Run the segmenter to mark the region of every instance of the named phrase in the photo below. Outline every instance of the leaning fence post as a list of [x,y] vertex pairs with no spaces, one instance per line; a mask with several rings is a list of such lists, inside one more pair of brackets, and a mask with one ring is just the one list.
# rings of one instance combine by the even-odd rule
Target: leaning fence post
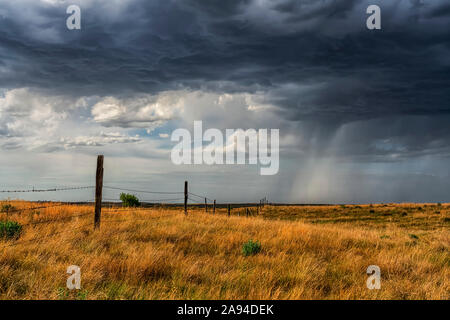
[[188,181],[185,181],[184,192],[184,212],[186,216],[187,214],[187,210],[188,194]]
[[104,157],[103,155],[99,155],[97,159],[96,180],[95,204],[94,228],[97,229],[100,227],[101,214],[102,200],[103,175],[103,167]]
[[230,217],[231,209],[231,207],[229,203],[227,207],[228,217]]
[[214,200],[213,203],[213,214],[215,214],[216,208],[216,200]]
[[206,197],[205,199],[205,212],[207,213],[208,212],[207,199]]

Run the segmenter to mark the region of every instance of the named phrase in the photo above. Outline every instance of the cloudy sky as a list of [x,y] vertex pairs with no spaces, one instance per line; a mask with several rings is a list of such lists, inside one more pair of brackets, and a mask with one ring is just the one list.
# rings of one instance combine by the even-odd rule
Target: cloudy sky
[[[137,189],[183,191],[183,180],[189,180],[192,191],[220,201],[257,201],[266,195],[271,201],[318,203],[396,202],[411,201],[425,202],[450,201],[450,3],[446,0],[166,0],[0,0],[0,189],[84,185],[93,185],[97,154],[105,154],[105,184]],[[280,170],[276,176],[261,176],[257,165],[173,165],[169,154],[175,143],[170,141],[171,132],[178,128],[192,129],[194,120],[202,120],[205,128],[280,129]],[[2,198],[85,200],[92,199],[92,190],[51,194],[0,194]],[[71,3],[81,7],[81,30],[68,30],[66,9]],[[366,9],[372,3],[381,7],[381,30],[368,30]],[[116,198],[118,194],[109,189],[104,197]]]

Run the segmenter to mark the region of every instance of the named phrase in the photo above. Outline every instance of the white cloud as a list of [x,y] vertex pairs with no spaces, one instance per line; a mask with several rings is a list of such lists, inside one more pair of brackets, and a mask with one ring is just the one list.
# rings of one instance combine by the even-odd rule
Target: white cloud
[[[157,95],[143,94],[126,97],[100,97],[96,96],[74,97],[59,95],[51,95],[46,92],[28,88],[6,90],[0,98],[0,148],[9,150],[22,149],[49,152],[88,147],[103,147],[114,144],[131,144],[152,138],[136,137],[136,130],[145,129],[148,133],[170,122],[170,127],[180,127],[191,128],[195,120],[203,120],[205,128],[232,129],[265,128],[279,129],[281,125],[275,113],[276,107],[267,102],[267,96],[261,92],[251,93],[224,94],[211,92],[179,90],[163,92]],[[170,137],[170,132],[158,134],[160,138]]]
[[145,128],[149,133],[156,128],[164,125],[170,121],[176,126],[191,127],[195,120],[203,120],[206,126],[218,128],[280,128],[268,126],[272,124],[278,125],[279,121],[276,115],[277,107],[270,103],[267,94],[262,92],[227,94],[197,90],[198,91],[175,90],[153,95],[145,94],[124,98],[106,97],[97,102],[92,108],[91,113],[94,121],[105,127],[128,128]]
[[183,109],[182,100],[182,93],[176,92],[167,92],[156,96],[148,95],[141,95],[134,97],[121,99],[113,97],[106,97],[94,105],[92,109],[92,115],[95,121],[104,126],[109,127],[136,128],[144,128],[151,130],[178,116]]
[[27,88],[8,90],[0,100],[0,135],[10,137],[19,137],[34,136],[40,133],[47,135],[53,134],[58,127],[60,122],[67,118],[67,112],[63,111],[63,107],[70,103],[76,102],[60,96],[50,97],[42,95]]
[[60,144],[66,149],[74,148],[79,147],[100,146],[104,146],[108,144],[114,144],[137,143],[143,140],[137,135],[133,137],[117,132],[106,133],[102,132],[98,135],[92,136],[88,136],[66,137],[60,139]]
[[71,98],[72,97],[51,95],[28,88],[21,88],[6,91],[0,99],[0,148],[7,150],[23,149],[49,152],[80,147],[104,146],[114,144],[126,144],[139,142],[143,139],[138,136],[129,136],[124,130],[111,132],[106,130],[102,130],[101,126],[90,120],[84,115],[99,98],[93,97]]

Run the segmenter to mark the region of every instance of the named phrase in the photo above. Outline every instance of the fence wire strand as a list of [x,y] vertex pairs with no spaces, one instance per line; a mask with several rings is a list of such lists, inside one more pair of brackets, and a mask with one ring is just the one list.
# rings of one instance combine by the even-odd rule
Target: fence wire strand
[[199,198],[206,199],[212,202],[215,201],[207,197],[195,194],[191,192],[188,192],[188,194],[199,197]]
[[139,193],[158,194],[183,194],[183,192],[163,192],[155,191],[143,190],[139,190],[123,188],[108,186],[103,186],[103,188],[115,190],[124,191],[134,192]]
[[67,191],[74,190],[91,189],[96,188],[93,186],[86,186],[82,187],[65,187],[59,188],[41,189],[37,189],[19,190],[0,190],[0,193],[24,193],[43,192],[48,192]]

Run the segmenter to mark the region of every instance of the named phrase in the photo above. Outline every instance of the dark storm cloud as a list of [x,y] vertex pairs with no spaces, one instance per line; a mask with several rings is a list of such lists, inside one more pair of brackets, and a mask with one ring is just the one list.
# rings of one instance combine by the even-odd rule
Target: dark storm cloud
[[[437,119],[450,113],[450,26],[449,7],[446,1],[374,1],[382,7],[382,31],[368,31],[365,26],[367,2],[362,0],[320,1],[304,0],[268,1],[202,1],[198,0],[172,1],[136,1],[112,2],[104,1],[85,1],[80,3],[82,10],[82,31],[70,31],[65,28],[66,4],[53,5],[35,1],[20,1],[0,4],[0,86],[5,88],[34,87],[71,95],[124,95],[143,92],[151,93],[180,88],[209,90],[223,92],[265,92],[265,101],[280,107],[280,115],[288,120],[307,121],[324,127],[324,140],[334,134],[342,124],[380,118],[404,116],[406,125],[395,128],[398,140],[408,148],[425,148],[437,140],[450,137],[450,131]],[[387,131],[376,127],[365,143],[372,147],[375,139],[388,138]],[[439,128],[429,131],[433,125],[412,127],[416,122],[408,118],[422,116]]]
[[427,17],[431,18],[442,17],[449,17],[450,15],[450,3],[443,3],[441,4],[440,4],[431,10],[430,11],[427,16]]

